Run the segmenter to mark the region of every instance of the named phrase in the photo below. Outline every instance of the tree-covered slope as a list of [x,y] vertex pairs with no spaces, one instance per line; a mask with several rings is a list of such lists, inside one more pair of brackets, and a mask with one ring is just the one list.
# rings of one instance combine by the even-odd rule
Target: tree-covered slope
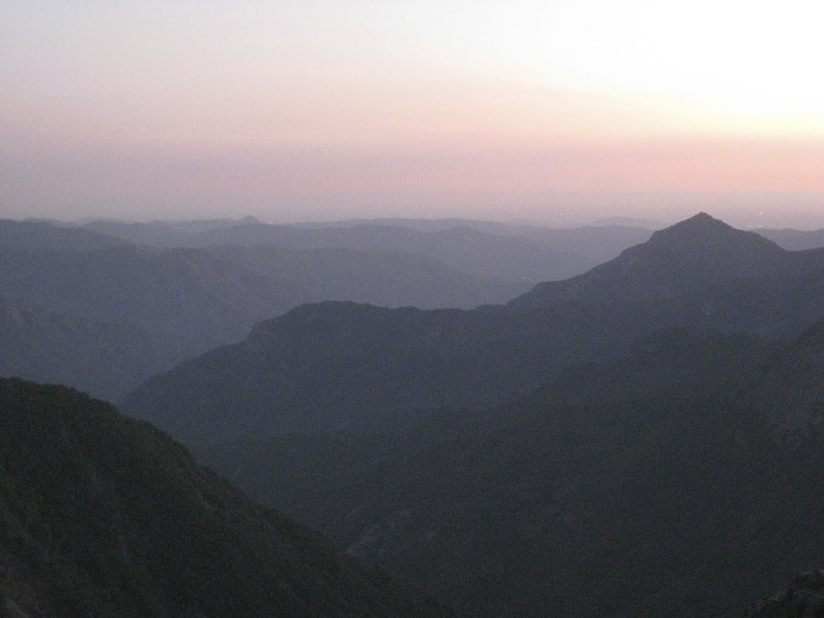
[[793,580],[791,585],[760,600],[753,603],[746,614],[746,618],[817,618],[824,615],[824,569],[819,568],[799,574]]
[[406,427],[425,413],[442,406],[485,407],[529,393],[568,363],[613,356],[628,349],[635,337],[657,327],[693,318],[679,306],[644,306],[618,310],[608,307],[562,306],[527,315],[487,307],[472,311],[449,310],[389,309],[365,305],[331,302],[301,306],[278,318],[258,324],[243,343],[216,349],[151,378],[121,401],[124,412],[152,422],[188,444],[202,444],[233,437],[269,435],[294,429],[319,428],[373,429]]
[[149,425],[124,418],[111,405],[63,387],[44,385],[4,378],[0,382],[0,606],[8,615],[36,617],[170,617],[329,616],[444,616],[450,614],[422,596],[402,590],[380,574],[336,553],[328,541],[273,511],[258,506],[213,473],[197,465],[185,448]]

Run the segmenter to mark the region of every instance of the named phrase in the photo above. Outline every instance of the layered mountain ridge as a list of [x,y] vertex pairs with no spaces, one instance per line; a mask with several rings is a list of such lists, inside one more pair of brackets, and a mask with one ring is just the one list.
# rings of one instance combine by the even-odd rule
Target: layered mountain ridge
[[703,214],[654,234],[652,240],[625,251],[618,258],[570,280],[543,284],[504,307],[482,307],[471,311],[395,309],[331,302],[301,307],[275,319],[258,324],[245,342],[219,349],[149,380],[121,401],[128,413],[150,420],[183,440],[205,444],[219,437],[271,434],[305,428],[398,428],[441,406],[478,408],[496,405],[534,390],[572,363],[603,361],[625,355],[638,338],[667,327],[710,327],[726,332],[748,332],[771,338],[792,338],[824,315],[824,251],[791,253],[754,234],[737,230]]

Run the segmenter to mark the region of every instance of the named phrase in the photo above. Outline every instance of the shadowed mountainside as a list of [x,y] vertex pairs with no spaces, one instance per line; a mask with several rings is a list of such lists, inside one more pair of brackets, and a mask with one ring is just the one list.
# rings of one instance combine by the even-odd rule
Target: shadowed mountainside
[[794,578],[791,585],[753,604],[746,614],[746,618],[816,618],[824,613],[824,568],[801,573]]
[[821,424],[824,420],[824,321],[820,321],[801,335],[798,340],[774,356],[752,379],[752,384],[745,386],[742,404],[751,409],[756,409],[775,423],[786,428],[802,430],[811,424]]
[[[814,359],[824,348],[809,342],[824,322],[781,350],[752,336],[677,329],[652,335],[616,363],[579,365],[525,398],[484,412],[441,409],[406,432],[360,434],[332,433],[297,434],[231,443],[203,452],[203,458],[258,498],[319,527],[350,553],[379,562],[401,578],[418,584],[475,616],[661,617],[739,616],[751,601],[779,587],[787,574],[815,567],[824,561],[820,496],[824,488],[824,431],[815,416],[809,416],[802,432],[789,432],[772,424],[765,411],[747,403],[782,357]],[[780,386],[821,405],[819,384],[824,383],[822,366],[803,392],[794,379]]]
[[0,378],[0,605],[5,615],[39,618],[111,617],[128,618],[284,616],[325,617],[447,616],[452,614],[422,596],[405,591],[378,572],[336,552],[327,540],[277,513],[258,506],[213,473],[198,466],[183,447],[150,426],[122,417],[112,406],[69,389]]

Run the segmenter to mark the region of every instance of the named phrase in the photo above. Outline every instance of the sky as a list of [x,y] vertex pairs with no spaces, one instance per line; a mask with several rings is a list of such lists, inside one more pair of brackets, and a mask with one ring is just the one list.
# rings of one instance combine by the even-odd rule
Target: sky
[[765,2],[652,0],[461,1],[293,0],[0,0],[0,217],[75,219],[98,217],[137,220],[256,216],[266,221],[285,222],[370,217],[460,217],[569,225],[617,215],[669,222],[704,210],[740,226],[824,227],[824,82],[822,78],[824,5],[808,1]]

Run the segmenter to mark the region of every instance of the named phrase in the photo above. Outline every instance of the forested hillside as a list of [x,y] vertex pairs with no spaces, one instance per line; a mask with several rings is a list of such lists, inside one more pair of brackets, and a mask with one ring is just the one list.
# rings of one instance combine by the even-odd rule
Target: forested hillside
[[[749,602],[781,587],[792,573],[824,565],[820,496],[824,488],[824,434],[820,420],[824,369],[820,364],[801,387],[793,373],[779,373],[789,358],[810,366],[823,355],[818,325],[793,344],[778,347],[751,336],[684,330],[657,333],[618,362],[575,367],[526,398],[485,411],[441,409],[406,432],[360,434],[302,433],[225,444],[204,452],[204,459],[252,495],[322,529],[348,552],[380,563],[401,578],[426,587],[442,599],[475,616],[740,616]],[[792,429],[774,424],[772,403],[757,396],[767,383],[809,403],[805,418],[794,417]]]
[[453,615],[425,597],[399,587],[378,572],[336,552],[327,540],[280,514],[257,505],[212,472],[197,465],[185,448],[149,425],[123,417],[110,405],[66,388],[3,378],[0,383],[0,603],[4,615],[52,618],[247,617],[404,616],[429,617]]

